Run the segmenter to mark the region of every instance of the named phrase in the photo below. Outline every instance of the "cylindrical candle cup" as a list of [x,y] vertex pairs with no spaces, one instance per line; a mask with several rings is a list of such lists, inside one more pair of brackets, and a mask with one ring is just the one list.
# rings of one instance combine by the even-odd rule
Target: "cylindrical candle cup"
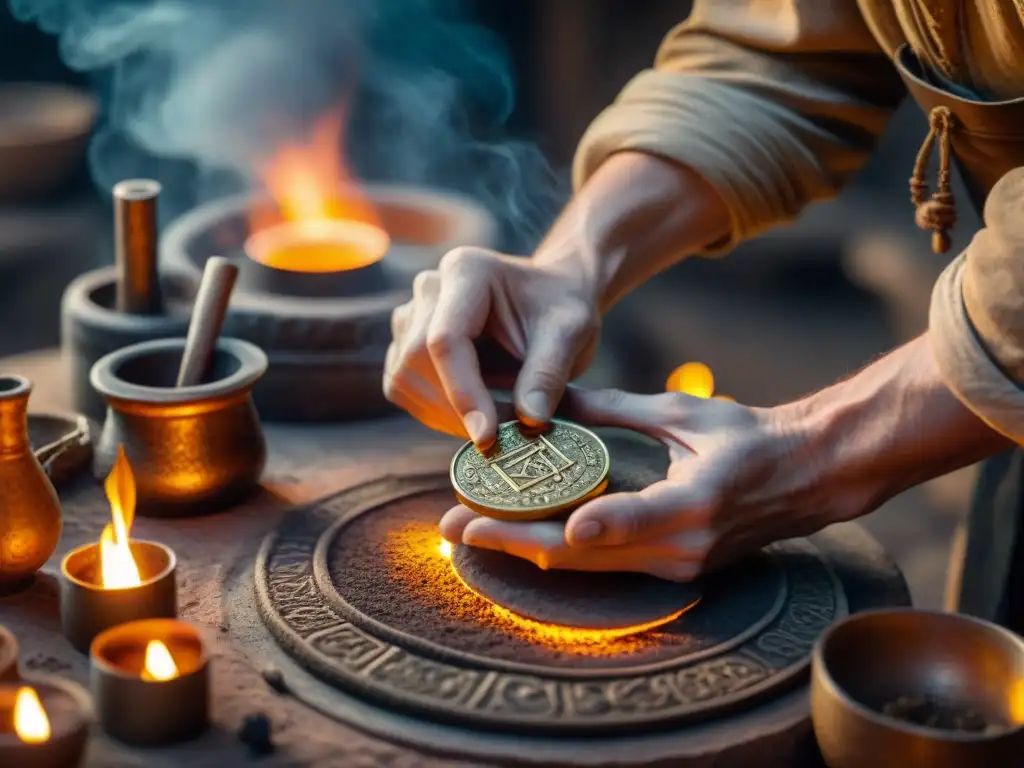
[[176,570],[176,557],[172,550],[156,542],[132,540],[130,546],[141,576],[141,585],[115,589],[103,588],[100,576],[99,544],[93,543],[77,548],[66,555],[61,566],[61,621],[64,635],[78,651],[86,653],[95,637],[108,628],[141,619],[174,619],[177,615]]
[[[76,684],[59,678],[39,676],[20,681],[0,683],[0,766],[15,768],[76,768],[82,764],[92,720],[92,710],[87,692]],[[25,741],[16,731],[14,714],[18,691],[27,686],[35,691],[42,706],[50,732],[47,739],[36,742]]]
[[[127,623],[107,630],[96,637],[91,648],[91,687],[100,724],[107,734],[121,742],[138,747],[158,747],[198,738],[208,729],[210,721],[208,661],[203,641],[197,629],[181,621],[152,619]],[[144,675],[147,644],[155,640],[164,644],[176,664],[176,677],[157,681]]]
[[5,626],[0,625],[0,683],[18,680],[20,675],[18,663],[19,647],[15,637]]

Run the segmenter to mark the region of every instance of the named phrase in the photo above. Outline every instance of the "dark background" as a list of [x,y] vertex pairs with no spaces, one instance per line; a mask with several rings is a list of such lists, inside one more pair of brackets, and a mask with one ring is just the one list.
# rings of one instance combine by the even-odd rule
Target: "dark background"
[[[847,374],[924,329],[930,284],[949,259],[930,254],[927,237],[915,229],[905,186],[925,125],[915,106],[909,103],[894,121],[874,160],[839,200],[810,210],[798,224],[747,244],[725,259],[712,262],[693,259],[672,269],[624,301],[606,320],[604,345],[588,380],[643,391],[659,391],[672,367],[689,360],[705,361],[715,371],[720,390],[750,404],[768,405],[796,397]],[[585,126],[631,76],[651,62],[661,37],[688,12],[688,3],[668,0],[478,0],[474,5],[481,21],[500,34],[512,52],[519,88],[518,106],[510,128],[537,139],[556,166],[566,166]],[[0,356],[56,346],[59,340],[59,300],[64,287],[75,275],[111,260],[109,208],[90,183],[84,169],[58,194],[35,205],[0,205]],[[949,532],[967,502],[967,472],[900,496],[872,524],[907,569],[917,594],[926,604],[939,602]],[[5,6],[0,12],[0,81],[34,80],[89,84],[60,64],[55,40],[12,19]],[[957,245],[964,245],[977,223],[964,211],[957,231]]]

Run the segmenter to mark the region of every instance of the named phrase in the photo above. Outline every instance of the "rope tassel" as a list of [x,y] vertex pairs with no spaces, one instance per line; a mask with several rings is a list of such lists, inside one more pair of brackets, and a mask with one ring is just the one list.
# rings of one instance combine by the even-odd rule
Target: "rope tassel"
[[[955,200],[950,188],[951,176],[951,135],[953,124],[953,115],[947,107],[940,106],[932,109],[929,115],[930,130],[919,151],[910,182],[910,198],[916,208],[915,221],[919,228],[932,232],[932,251],[937,254],[943,254],[949,250],[951,243],[949,232],[956,224],[956,213]],[[928,186],[926,178],[927,168],[937,142],[939,149],[939,165],[936,191],[927,200]]]

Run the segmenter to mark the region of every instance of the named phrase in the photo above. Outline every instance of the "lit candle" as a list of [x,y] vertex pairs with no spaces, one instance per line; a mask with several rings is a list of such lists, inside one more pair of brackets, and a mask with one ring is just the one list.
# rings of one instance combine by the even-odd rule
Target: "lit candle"
[[12,633],[0,624],[0,682],[17,680],[19,676],[18,661],[18,645],[16,639]]
[[187,623],[169,619],[149,619],[126,623],[106,630],[97,636],[91,646],[91,685],[100,724],[110,736],[127,744],[150,747],[182,742],[199,736],[209,727],[209,684],[207,654],[199,632]]
[[666,383],[666,390],[680,392],[697,398],[706,399],[712,397],[715,385],[713,373],[707,366],[698,362],[688,362],[675,369],[669,376]]
[[111,507],[112,521],[104,528],[99,541],[72,550],[63,559],[61,571],[61,616],[63,632],[76,649],[86,653],[96,635],[111,626],[143,618],[173,618],[177,616],[176,559],[172,550],[158,543],[129,539],[135,508],[135,487],[133,474],[123,452],[119,448],[117,458],[104,486]]
[[73,768],[81,764],[87,740],[91,716],[88,696],[84,690],[69,681],[45,677],[17,682],[0,683],[0,765],[21,768]]

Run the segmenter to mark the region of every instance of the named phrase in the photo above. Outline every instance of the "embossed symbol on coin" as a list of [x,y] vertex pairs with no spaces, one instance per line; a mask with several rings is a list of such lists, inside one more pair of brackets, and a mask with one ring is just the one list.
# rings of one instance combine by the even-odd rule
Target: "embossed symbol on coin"
[[545,433],[538,435],[520,430],[517,421],[499,425],[495,446],[483,455],[470,442],[463,446],[452,460],[451,479],[456,495],[462,503],[483,515],[505,519],[526,520],[546,518],[568,510],[603,492],[607,485],[609,458],[607,449],[598,436],[578,425],[556,419]]

